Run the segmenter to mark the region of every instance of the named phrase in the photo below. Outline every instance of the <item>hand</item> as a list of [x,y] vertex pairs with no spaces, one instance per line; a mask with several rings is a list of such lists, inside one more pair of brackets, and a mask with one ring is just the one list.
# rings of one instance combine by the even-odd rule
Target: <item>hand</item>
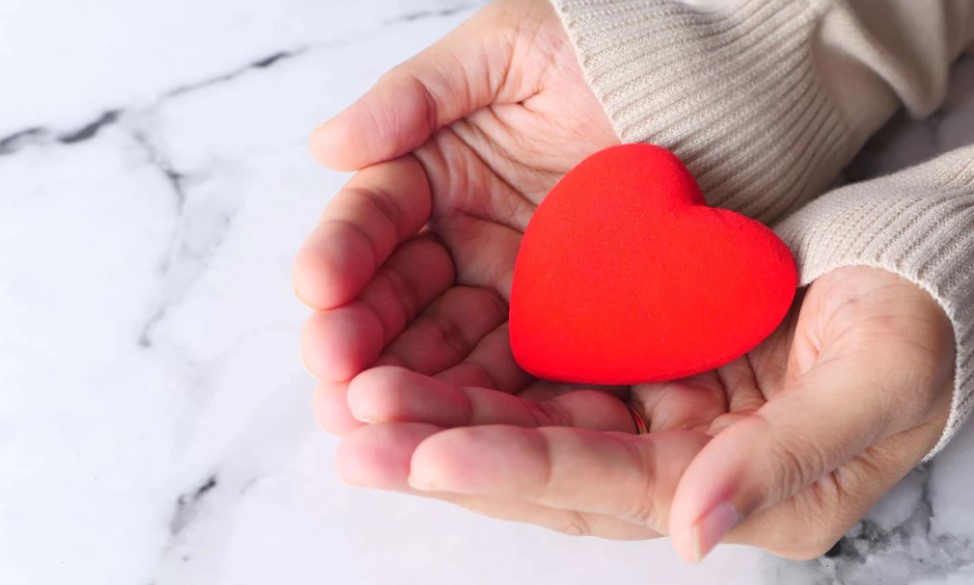
[[327,428],[341,435],[361,425],[344,406],[348,380],[370,366],[392,363],[458,386],[473,385],[534,395],[565,391],[567,387],[538,383],[518,368],[509,353],[506,309],[516,254],[524,230],[536,206],[559,179],[585,157],[617,142],[612,126],[586,83],[556,14],[547,0],[507,0],[493,3],[436,45],[386,74],[368,94],[318,130],[312,138],[312,151],[323,164],[345,171],[363,168],[333,200],[297,258],[294,275],[297,294],[316,311],[303,330],[302,355],[307,368],[322,382],[317,393],[320,417]]
[[[316,394],[316,412],[324,427],[347,438],[340,455],[341,472],[353,483],[418,492],[407,483],[412,465],[415,484],[440,477],[443,492],[421,491],[491,515],[536,523],[569,532],[624,538],[646,538],[665,533],[669,523],[679,550],[690,556],[697,508],[683,495],[709,471],[700,462],[738,448],[730,438],[761,425],[753,415],[771,397],[783,405],[811,392],[783,392],[787,367],[771,358],[789,350],[794,321],[745,360],[678,384],[585,390],[534,380],[514,365],[507,342],[506,303],[519,237],[538,202],[564,173],[586,156],[617,141],[585,82],[557,20],[544,0],[496,2],[440,43],[386,75],[363,99],[315,133],[311,147],[321,162],[341,170],[364,168],[334,200],[295,263],[295,285],[299,295],[317,311],[305,329],[302,346],[305,364],[322,382]],[[873,499],[923,456],[949,400],[949,383],[938,383],[950,358],[928,356],[953,350],[942,342],[944,317],[926,294],[913,287],[924,302],[931,347],[908,360],[914,371],[880,355],[869,358],[893,365],[880,379],[896,382],[894,372],[905,371],[928,384],[913,383],[918,426],[897,436],[908,437],[910,449],[882,448],[896,437],[876,441],[827,475],[845,478],[874,461],[897,460],[869,477],[886,479]],[[762,545],[787,556],[807,556],[862,513],[853,511],[814,531],[794,518],[812,508],[806,493],[823,491],[807,472],[789,500],[786,488],[767,495],[728,540]],[[804,421],[827,430],[846,429],[853,412],[823,401],[818,411],[836,410],[820,421]],[[818,450],[809,433],[780,438],[780,421],[764,431],[790,447]],[[651,423],[654,434],[637,438],[625,401],[631,399]],[[856,365],[837,388],[855,388],[873,372]],[[751,492],[773,484],[749,470],[736,479]],[[847,511],[861,509],[871,497],[832,497]],[[833,452],[813,470],[835,463],[840,456]],[[744,431],[720,431],[739,418]],[[788,460],[779,443],[768,443],[773,452]],[[491,426],[442,430],[491,423],[527,427]],[[476,480],[481,484],[450,485],[458,479]],[[902,348],[909,340],[877,342]],[[596,476],[605,480],[600,486],[584,485]],[[812,290],[822,290],[825,277]]]
[[754,545],[789,558],[809,559],[822,555],[938,442],[950,410],[954,345],[951,324],[930,294],[891,273],[868,267],[839,268],[817,280],[796,304],[790,317],[767,341],[743,358],[718,370],[677,382],[633,387],[631,399],[651,425],[651,433],[639,436],[617,432],[625,421],[608,415],[595,419],[584,398],[566,394],[543,404],[481,388],[460,388],[398,368],[379,368],[354,379],[348,397],[353,411],[377,422],[347,436],[339,453],[339,471],[352,483],[440,497],[488,515],[555,528],[569,533],[618,538],[652,538],[668,532],[680,554],[698,561],[720,541]]

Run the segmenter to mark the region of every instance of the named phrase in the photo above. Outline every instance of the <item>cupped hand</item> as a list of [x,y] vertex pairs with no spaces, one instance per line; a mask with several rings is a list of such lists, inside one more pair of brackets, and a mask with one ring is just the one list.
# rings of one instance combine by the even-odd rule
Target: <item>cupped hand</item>
[[[537,204],[561,177],[586,156],[618,141],[585,81],[558,20],[545,0],[509,0],[492,4],[445,39],[383,77],[369,93],[314,134],[311,147],[319,160],[336,170],[360,170],[332,202],[296,260],[294,285],[300,297],[316,310],[303,332],[302,353],[307,368],[322,381],[316,393],[316,414],[326,428],[345,437],[338,463],[348,482],[439,497],[491,516],[533,523],[571,533],[620,538],[648,538],[670,533],[682,554],[698,559],[730,528],[729,541],[755,544],[786,556],[805,557],[820,553],[935,444],[950,404],[951,327],[935,302],[917,287],[879,270],[843,268],[817,281],[787,324],[749,356],[714,372],[670,384],[615,388],[580,388],[536,380],[518,368],[511,357],[506,326],[508,293],[520,237]],[[652,434],[637,436],[627,401],[650,423]]]
[[[536,206],[559,179],[585,157],[617,142],[613,129],[585,80],[556,14],[547,0],[496,1],[435,45],[389,72],[361,99],[313,133],[311,151],[323,164],[338,170],[360,170],[332,201],[296,259],[294,277],[297,294],[315,310],[303,331],[302,354],[306,367],[321,381],[316,397],[322,422],[339,435],[362,425],[345,406],[348,381],[367,368],[391,364],[458,386],[481,386],[508,392],[542,395],[567,391],[567,386],[539,383],[518,368],[511,357],[507,329],[507,304],[516,255],[524,230]],[[607,396],[595,396],[596,410]]]
[[570,393],[542,402],[475,387],[459,387],[395,367],[367,371],[352,382],[348,398],[352,411],[376,423],[347,435],[339,453],[339,470],[350,483],[439,497],[487,515],[549,527],[569,533],[618,538],[651,538],[669,533],[677,550],[688,559],[700,560],[720,541],[759,546],[784,557],[808,559],[823,554],[937,443],[950,411],[954,343],[950,321],[929,294],[892,273],[869,267],[845,267],[819,278],[796,303],[790,317],[770,338],[746,356],[718,370],[673,383],[633,386],[631,401],[650,425],[650,434],[621,433],[624,415],[594,417],[587,400]]

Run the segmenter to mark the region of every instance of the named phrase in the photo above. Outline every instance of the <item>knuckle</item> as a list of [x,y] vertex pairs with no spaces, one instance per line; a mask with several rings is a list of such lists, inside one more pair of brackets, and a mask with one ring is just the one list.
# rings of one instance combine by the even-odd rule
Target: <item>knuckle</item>
[[406,210],[401,207],[396,198],[383,188],[376,186],[369,188],[357,188],[357,194],[361,196],[373,210],[376,215],[382,218],[391,229],[390,231],[394,233],[398,236],[402,236],[401,231],[406,215]]
[[448,348],[453,355],[462,357],[468,355],[473,350],[473,344],[464,334],[459,325],[452,319],[445,315],[431,313],[425,316],[424,320],[431,326],[438,336],[442,346]]
[[657,511],[650,498],[644,498],[632,504],[631,508],[624,515],[624,519],[635,524],[648,527],[658,532],[663,532],[660,528],[658,520]]
[[472,386],[480,386],[484,388],[495,389],[501,389],[501,384],[492,371],[486,365],[471,360],[464,362],[463,366],[472,378],[470,379],[479,381],[478,383],[470,384]]
[[571,512],[565,516],[564,520],[552,526],[553,530],[564,535],[578,537],[593,535],[593,531],[590,523],[582,513],[576,512]]
[[560,404],[552,400],[547,400],[543,401],[528,401],[526,404],[529,412],[533,418],[536,426],[540,427],[547,426],[570,426],[572,423],[572,418],[569,412]]
[[504,320],[509,312],[506,302],[496,292],[480,288],[468,286],[460,286],[455,288],[456,301],[468,307],[469,313],[486,322],[498,323]]
[[384,81],[396,86],[402,91],[408,100],[418,104],[425,118],[427,130],[431,133],[437,129],[439,117],[439,100],[430,83],[426,82],[426,78],[437,74],[438,63],[430,59],[428,55],[420,54],[394,67],[384,75]]
[[779,466],[775,488],[777,492],[777,499],[783,499],[789,497],[803,487],[814,482],[818,473],[823,468],[819,462],[822,458],[814,447],[810,447],[808,452],[800,452],[790,444],[784,443],[777,443],[771,447],[775,463]]
[[376,242],[366,228],[354,221],[348,219],[338,218],[331,218],[327,223],[333,234],[355,241],[364,254],[371,259],[373,268],[378,267],[383,256],[380,243]]
[[401,311],[400,317],[403,323],[407,322],[422,308],[422,301],[417,290],[410,280],[408,275],[394,262],[388,262],[381,270],[380,275],[385,281],[394,298],[399,300],[398,305]]
[[[777,499],[781,500],[794,495],[800,489],[813,483],[829,470],[829,457],[815,441],[796,436],[778,437],[772,441],[769,447],[771,454],[771,465],[778,467],[771,476],[776,478],[773,487],[777,492]],[[761,414],[755,413],[760,418]]]
[[630,452],[635,468],[640,470],[639,475],[644,483],[637,492],[642,497],[632,498],[629,508],[624,511],[623,518],[632,523],[650,528],[659,533],[665,533],[670,500],[670,496],[662,493],[656,481],[655,465],[653,458],[655,452],[651,449],[638,449],[634,443],[626,441],[625,444]]

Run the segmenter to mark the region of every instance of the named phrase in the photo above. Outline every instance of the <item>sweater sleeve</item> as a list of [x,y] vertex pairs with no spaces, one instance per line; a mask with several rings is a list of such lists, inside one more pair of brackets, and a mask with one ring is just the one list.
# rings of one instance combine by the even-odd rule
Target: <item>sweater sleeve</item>
[[956,350],[952,410],[944,432],[939,442],[926,458],[931,458],[945,446],[974,408],[974,149],[974,145],[953,151],[933,160],[895,174],[837,189],[817,199],[778,225],[776,231],[795,253],[803,286],[839,266],[866,265],[885,269],[911,280],[931,294],[945,310],[954,327]]
[[694,172],[710,204],[733,209],[771,224],[780,222],[777,230],[797,255],[803,285],[842,265],[869,265],[890,270],[914,282],[934,296],[953,322],[957,347],[952,411],[944,433],[927,460],[942,449],[974,408],[974,147],[962,149],[895,175],[839,189],[816,200],[872,134],[901,106],[918,118],[933,112],[945,98],[950,63],[964,50],[974,50],[974,0],[553,0],[590,84],[624,142],[650,141],[674,150]]
[[767,223],[774,223],[822,192],[859,150],[867,138],[904,104],[916,117],[931,113],[945,97],[950,63],[974,40],[974,3],[970,0],[579,0],[553,0],[589,82],[623,142],[648,141],[674,150],[695,174],[710,204],[736,210]]

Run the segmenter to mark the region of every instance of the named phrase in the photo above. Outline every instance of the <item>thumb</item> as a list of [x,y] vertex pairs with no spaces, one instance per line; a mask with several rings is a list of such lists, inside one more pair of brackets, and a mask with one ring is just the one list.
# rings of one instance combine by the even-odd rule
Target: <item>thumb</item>
[[312,153],[319,162],[335,170],[353,171],[406,154],[424,143],[437,129],[493,102],[499,93],[511,61],[512,43],[502,37],[510,33],[488,7],[429,48],[388,72],[366,94],[344,111],[317,129],[310,140]]
[[906,417],[896,409],[907,411],[910,406],[896,403],[895,382],[891,384],[889,359],[878,359],[864,351],[858,355],[820,360],[813,368],[775,396],[759,410],[718,434],[693,461],[682,478],[675,494],[670,519],[670,534],[677,551],[688,560],[699,561],[750,515],[784,501],[823,478],[875,443],[907,426]]

